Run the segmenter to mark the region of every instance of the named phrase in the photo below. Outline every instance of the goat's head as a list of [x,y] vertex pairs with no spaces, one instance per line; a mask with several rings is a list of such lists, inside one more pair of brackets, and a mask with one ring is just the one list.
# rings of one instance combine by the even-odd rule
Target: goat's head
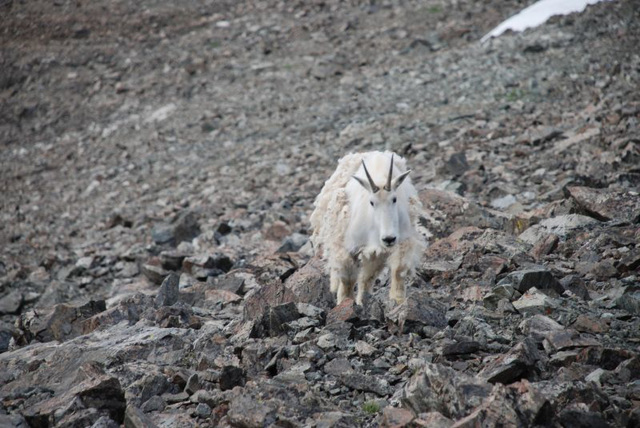
[[406,201],[398,201],[397,189],[407,177],[411,170],[409,170],[393,178],[393,156],[392,154],[388,177],[385,185],[381,188],[376,185],[368,171],[364,159],[362,162],[367,181],[354,175],[353,178],[357,180],[359,184],[369,192],[369,208],[374,227],[378,231],[381,245],[385,247],[392,247],[398,242],[399,226],[399,211],[406,208]]

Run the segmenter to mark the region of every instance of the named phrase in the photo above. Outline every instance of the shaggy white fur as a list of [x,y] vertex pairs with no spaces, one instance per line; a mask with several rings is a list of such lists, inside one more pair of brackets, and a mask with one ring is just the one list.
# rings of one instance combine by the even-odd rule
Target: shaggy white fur
[[[335,171],[325,184],[315,201],[315,209],[310,218],[313,234],[311,238],[315,248],[321,250],[330,279],[331,291],[337,294],[337,302],[353,296],[354,288],[358,283],[356,303],[362,304],[365,293],[370,291],[375,280],[385,266],[389,266],[391,281],[390,297],[400,303],[405,297],[405,283],[413,274],[420,260],[425,244],[423,238],[417,230],[418,220],[422,207],[409,177],[403,173],[407,171],[405,159],[388,151],[349,154],[340,159]],[[373,192],[362,164],[363,160],[377,190]],[[389,168],[393,158],[393,174],[389,181]]]

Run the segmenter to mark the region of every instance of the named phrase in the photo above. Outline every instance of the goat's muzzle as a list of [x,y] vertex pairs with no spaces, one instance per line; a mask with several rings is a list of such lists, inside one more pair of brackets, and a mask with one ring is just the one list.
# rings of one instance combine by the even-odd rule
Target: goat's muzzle
[[383,238],[382,239],[382,240],[385,246],[390,247],[394,246],[396,242],[396,237],[394,236],[387,236]]

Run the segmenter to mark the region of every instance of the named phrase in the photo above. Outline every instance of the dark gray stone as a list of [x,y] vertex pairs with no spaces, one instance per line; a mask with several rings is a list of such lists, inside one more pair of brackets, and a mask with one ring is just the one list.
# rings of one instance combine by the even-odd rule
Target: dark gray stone
[[175,271],[180,269],[184,260],[187,256],[185,254],[179,251],[173,250],[165,251],[160,253],[160,261],[163,268],[168,270]]
[[136,395],[140,403],[143,403],[155,396],[160,395],[166,391],[167,391],[170,385],[168,381],[164,375],[157,373],[156,373],[146,375],[134,384],[140,390]]
[[204,403],[199,403],[196,407],[195,412],[196,416],[200,418],[207,418],[211,416],[212,410],[210,406]]
[[475,341],[462,341],[449,344],[445,345],[442,350],[442,355],[446,357],[452,357],[456,356],[472,354],[476,352],[480,349],[480,344]]
[[158,245],[173,244],[175,243],[174,233],[174,229],[172,225],[164,223],[161,223],[154,226],[151,233],[153,241]]
[[245,280],[241,277],[233,274],[231,271],[230,273],[216,277],[209,277],[206,282],[214,287],[214,288],[229,291],[236,294],[240,295],[244,295],[245,292],[244,289]]
[[154,264],[150,263],[145,263],[147,264],[143,264],[141,270],[144,276],[153,284],[160,285],[169,274],[170,272],[166,270],[159,265]]
[[636,285],[624,287],[624,289],[621,296],[617,298],[615,302],[616,306],[620,308],[625,310],[631,314],[640,315],[640,286]]
[[287,323],[296,320],[300,318],[300,314],[295,303],[291,302],[267,308],[260,321],[256,323],[251,333],[251,337],[277,336],[286,333],[288,329]]
[[127,405],[124,420],[124,428],[155,428],[158,426],[152,422],[150,418],[143,413],[140,409],[132,405]]
[[324,372],[329,375],[339,377],[345,374],[354,372],[349,360],[342,358],[336,358],[324,364]]
[[196,214],[192,212],[187,212],[180,215],[173,223],[169,224],[164,222],[155,225],[151,232],[152,238],[157,245],[169,245],[174,246],[184,241],[190,242],[194,238],[198,236],[201,232],[200,226],[198,223]]
[[567,428],[574,427],[605,428],[611,428],[611,426],[603,417],[600,413],[574,407],[572,408],[564,409],[559,415],[559,421],[562,426]]
[[116,422],[110,418],[106,416],[102,416],[96,421],[91,426],[91,428],[120,428],[120,424]]
[[292,252],[296,252],[306,244],[309,238],[305,235],[298,233],[294,233],[283,240],[281,245],[276,252],[281,253]]
[[530,338],[525,338],[525,340],[517,344],[505,354],[499,356],[485,365],[478,375],[480,377],[491,383],[498,383],[509,384],[523,378],[530,378],[535,375],[536,364],[542,357],[541,353],[538,351],[536,342]]
[[200,226],[197,220],[196,214],[192,212],[186,212],[178,217],[174,224],[173,237],[176,245],[184,241],[190,242],[194,238],[198,236],[201,232]]
[[170,306],[174,304],[178,301],[179,297],[179,282],[180,276],[174,273],[170,273],[163,281],[161,285],[155,300],[156,306]]
[[523,293],[534,287],[540,290],[552,290],[561,295],[564,291],[563,287],[547,269],[543,268],[530,268],[524,270],[516,271],[510,273],[501,280],[498,285],[508,284],[513,286],[518,292]]
[[158,395],[154,395],[141,405],[141,410],[145,413],[156,411],[162,411],[166,408],[166,403],[164,399]]
[[14,289],[0,297],[0,315],[12,314],[16,314],[20,309],[22,305],[23,301],[23,295],[21,291],[16,289]]
[[236,386],[240,386],[244,385],[245,381],[245,371],[241,368],[234,366],[224,366],[222,369],[219,380],[220,389],[223,391],[232,389]]
[[445,165],[446,171],[454,177],[459,176],[466,172],[469,168],[465,152],[459,152],[453,154],[446,160]]
[[185,387],[185,391],[190,394],[192,394],[201,389],[202,385],[199,374],[197,373],[193,373],[188,379]]
[[[14,414],[6,415],[8,414],[0,414],[0,426],[10,428],[28,428],[29,426],[27,422],[23,416]],[[106,428],[116,428],[120,426],[116,424],[115,427],[111,426],[103,426]],[[104,427],[99,426],[98,428],[102,428]]]
[[583,280],[580,276],[576,275],[568,275],[560,280],[560,284],[565,290],[569,291],[580,298],[584,300],[591,300],[589,293]]
[[388,315],[388,319],[391,323],[390,328],[398,331],[402,333],[407,333],[412,332],[421,334],[424,327],[431,327],[444,328],[447,324],[445,315],[447,307],[442,303],[430,297],[426,291],[416,291],[409,294],[403,303],[394,308]]

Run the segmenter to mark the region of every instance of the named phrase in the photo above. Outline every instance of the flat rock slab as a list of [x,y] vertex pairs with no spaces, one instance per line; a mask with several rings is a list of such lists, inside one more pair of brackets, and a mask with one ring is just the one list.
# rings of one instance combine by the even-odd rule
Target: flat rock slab
[[229,420],[233,426],[237,426],[249,428],[261,428],[275,422],[275,418],[276,406],[271,403],[266,403],[260,402],[257,398],[247,395],[243,395],[235,398],[230,402],[228,416]]
[[531,245],[535,245],[541,241],[547,239],[549,234],[554,234],[561,238],[565,238],[571,233],[576,230],[591,226],[599,223],[599,221],[591,217],[577,214],[570,214],[566,215],[562,215],[543,220],[539,223],[530,227],[518,236],[519,239]]
[[348,359],[342,358],[336,358],[324,364],[324,371],[326,374],[338,377],[349,373],[353,373],[354,371]]
[[591,347],[596,347],[601,346],[601,342],[591,336],[583,335],[572,329],[563,330],[553,331],[549,333],[543,342],[545,349],[549,353],[578,348]]
[[453,357],[466,355],[476,353],[480,348],[480,344],[476,341],[472,341],[465,340],[445,345],[442,350],[442,355],[446,357]]
[[494,427],[499,426],[510,427],[540,425],[545,426],[551,421],[549,412],[546,412],[547,399],[529,382],[525,380],[506,387],[497,383],[489,397],[479,406],[473,410],[470,414],[456,422],[452,427]]
[[529,336],[538,342],[541,343],[550,332],[560,331],[565,330],[563,326],[554,320],[542,314],[536,314],[522,321],[518,326],[518,328],[522,334]]
[[34,340],[41,342],[46,342],[54,340],[62,341],[67,340],[80,335],[84,333],[84,321],[95,315],[105,311],[106,307],[104,299],[97,301],[90,301],[81,306],[72,306],[64,304],[57,305],[47,314],[41,317],[36,311],[31,311],[23,315],[19,321],[19,327],[23,332],[28,343]]
[[103,369],[97,363],[88,363],[79,367],[75,373],[75,380],[69,389],[59,391],[59,393],[29,408],[25,416],[30,425],[38,425],[45,420],[52,424],[59,423],[61,419],[65,417],[65,412],[59,411],[66,407],[70,413],[74,411],[67,406],[74,400],[78,400],[83,404],[82,408],[92,408],[118,422],[123,422],[126,405],[124,392],[118,379],[105,373]]
[[361,391],[372,392],[380,396],[385,396],[390,394],[394,391],[384,379],[359,373],[346,373],[339,377],[339,378],[343,385],[356,390]]
[[454,421],[438,412],[428,412],[419,414],[415,421],[415,425],[423,427],[436,428],[447,428],[451,427],[454,423]]
[[581,314],[577,318],[571,327],[580,332],[583,332],[595,334],[604,333],[609,331],[609,324],[605,320],[596,318]]
[[544,314],[549,313],[559,306],[559,302],[555,299],[550,297],[539,290],[535,287],[532,287],[517,300],[513,302],[513,306],[520,312],[525,313],[530,313],[534,314],[537,313]]
[[500,211],[484,208],[469,199],[448,191],[430,188],[420,191],[419,196],[424,208],[430,213],[432,218],[440,218],[447,219],[439,224],[434,225],[435,229],[441,229],[440,235],[450,233],[462,227],[473,226],[484,229],[489,228],[506,231],[510,233],[521,233],[529,223],[526,219],[517,217]]
[[636,223],[640,222],[640,196],[637,194],[626,193],[613,191],[609,189],[598,189],[580,186],[567,187],[568,193],[587,214],[599,220],[606,221],[611,220],[628,221],[626,222]]
[[550,271],[542,267],[537,268],[533,268],[516,271],[510,273],[499,282],[498,285],[509,284],[513,286],[519,293],[524,293],[533,287],[537,288],[538,290],[547,289],[553,290],[560,295],[564,292],[563,287]]

